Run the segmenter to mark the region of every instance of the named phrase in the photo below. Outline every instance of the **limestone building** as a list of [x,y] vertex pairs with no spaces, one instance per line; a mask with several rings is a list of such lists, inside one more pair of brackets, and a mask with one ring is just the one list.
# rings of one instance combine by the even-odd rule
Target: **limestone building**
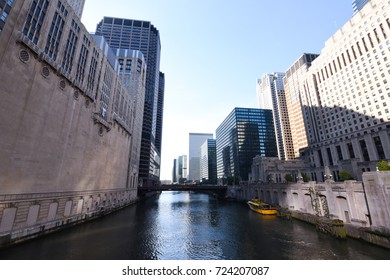
[[324,174],[324,167],[329,167],[334,178],[339,180],[339,171],[344,170],[349,172],[354,179],[362,180],[362,172],[375,170],[377,161],[390,159],[390,114],[389,110],[390,98],[390,5],[388,1],[378,0],[370,1],[327,41],[319,57],[315,59],[305,73],[296,78],[296,82],[301,86],[295,89],[287,82],[289,91],[300,97],[307,138],[307,149],[302,150],[304,156],[309,160],[314,171],[311,175],[313,180],[323,180]]
[[85,3],[85,0],[67,0],[67,1],[72,8],[75,14],[80,18],[82,17],[82,15]]
[[288,113],[283,79],[286,73],[274,72],[276,73],[270,73],[263,75],[263,77],[257,81],[257,94],[259,102],[259,109],[272,109],[274,123],[277,142],[278,157],[283,160],[294,159],[294,152],[291,133],[290,124]]
[[302,80],[311,65],[312,61],[318,57],[318,54],[305,53],[298,59],[287,70],[283,80],[284,82],[286,104],[289,120],[292,141],[294,153],[294,158],[300,157],[300,149],[307,147],[307,138],[305,124],[303,117],[301,103],[302,93],[305,89]]
[[[139,148],[142,119],[142,103],[144,99],[146,63],[141,53],[128,51],[113,53],[103,37],[90,35],[66,1],[28,0],[30,1],[15,0],[0,33],[0,119],[0,142],[1,146],[0,157],[0,244],[52,230],[74,222],[80,222],[133,202],[137,196],[137,191]],[[127,71],[133,73],[133,77],[127,77]],[[117,60],[117,54],[123,63]]]

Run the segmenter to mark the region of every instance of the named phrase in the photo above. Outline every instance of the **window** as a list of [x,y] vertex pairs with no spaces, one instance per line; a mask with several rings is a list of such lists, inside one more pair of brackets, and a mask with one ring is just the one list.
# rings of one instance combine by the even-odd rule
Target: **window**
[[384,159],[386,158],[385,155],[381,140],[379,136],[375,136],[374,138],[373,136],[374,145],[375,145],[379,160],[380,159]]
[[365,140],[360,140],[359,142],[361,149],[362,154],[364,161],[370,161],[369,154],[368,155],[368,150]]
[[0,18],[3,22],[5,22],[7,18],[8,15],[4,10]]
[[34,0],[32,3],[31,7],[26,19],[23,30],[23,34],[28,37],[29,40],[35,44],[37,44],[39,38],[42,25],[45,18],[48,6],[48,1],[46,0]]
[[347,146],[349,154],[351,159],[356,157],[355,156],[355,155],[352,143],[347,143]]

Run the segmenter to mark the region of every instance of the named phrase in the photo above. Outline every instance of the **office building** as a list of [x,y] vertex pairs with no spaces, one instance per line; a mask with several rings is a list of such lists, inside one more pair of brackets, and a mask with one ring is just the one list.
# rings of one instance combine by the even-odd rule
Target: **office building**
[[81,222],[132,203],[137,199],[138,171],[135,165],[139,152],[133,147],[141,133],[140,120],[142,116],[138,104],[145,98],[146,64],[142,52],[119,53],[125,64],[132,63],[128,71],[132,73],[131,83],[135,85],[129,87],[126,70],[121,68],[117,56],[102,36],[90,35],[66,1],[16,0],[6,2],[12,4],[0,34],[0,120],[0,144],[0,245],[21,238],[28,238],[72,224]]
[[305,157],[310,161],[313,169],[312,180],[324,180],[324,169],[329,167],[333,179],[338,180],[340,171],[347,171],[353,179],[362,180],[362,172],[375,170],[377,161],[390,159],[390,110],[389,106],[390,102],[390,6],[389,1],[371,0],[340,29],[326,42],[320,56],[313,61],[305,74],[298,78],[299,83],[304,86],[301,90],[301,101],[308,142],[308,147],[304,152]]
[[85,0],[67,0],[68,3],[72,8],[74,12],[78,17],[80,19],[82,16],[83,11],[85,3]]
[[172,183],[176,183],[177,181],[177,175],[176,171],[177,165],[177,159],[174,159],[173,163],[172,176]]
[[189,156],[188,161],[189,159],[188,172],[188,179],[192,181],[200,181],[201,177],[200,172],[201,145],[208,139],[213,139],[214,135],[210,133],[189,133]]
[[216,152],[216,140],[214,139],[207,139],[203,144],[201,147],[200,164],[200,173],[201,181],[204,183],[213,184],[217,184],[217,175]]
[[176,162],[175,175],[176,181],[173,182],[181,184],[186,182],[188,173],[187,170],[187,155],[182,155],[177,158]]
[[300,151],[302,148],[306,148],[308,144],[304,119],[304,116],[302,110],[301,102],[306,98],[304,94],[307,90],[306,84],[302,83],[301,79],[307,72],[312,63],[318,56],[318,54],[313,54],[305,53],[298,59],[292,65],[286,72],[284,79],[284,84],[286,103],[290,126],[291,136],[294,152],[294,158],[298,158],[301,156]]
[[165,74],[161,72],[159,74],[159,78],[158,99],[157,105],[156,122],[156,132],[155,145],[158,152],[159,150],[161,154],[162,140],[163,119],[164,104],[165,88]]
[[353,15],[354,15],[360,11],[370,0],[353,0],[352,3]]
[[285,75],[284,73],[273,73],[269,74],[265,74],[262,78],[257,80],[257,93],[260,109],[271,109],[273,112],[273,117],[275,128],[277,142],[278,156],[280,160],[290,159],[294,159],[294,152],[291,134],[290,124],[288,114],[283,79]]
[[145,102],[144,111],[140,162],[139,167],[140,185],[155,185],[159,183],[160,174],[161,154],[162,116],[162,105],[164,92],[162,85],[159,81],[160,75],[160,58],[161,46],[159,32],[150,22],[118,18],[106,17],[97,25],[96,34],[104,36],[112,49],[125,49],[138,50],[142,52],[145,58],[147,64],[146,79]]
[[255,156],[272,157],[277,157],[277,147],[273,121],[272,110],[249,108],[235,108],[227,117],[216,130],[217,166],[217,173],[218,179],[231,180],[235,183],[248,180],[248,175],[251,171],[252,160]]

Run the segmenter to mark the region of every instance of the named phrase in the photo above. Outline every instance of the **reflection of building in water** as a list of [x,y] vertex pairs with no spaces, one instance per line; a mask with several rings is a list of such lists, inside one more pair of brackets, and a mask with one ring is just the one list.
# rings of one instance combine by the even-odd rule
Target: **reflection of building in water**
[[[306,159],[310,161],[313,171],[310,175],[313,180],[323,181],[324,174],[324,167],[329,166],[333,178],[339,179],[339,171],[344,170],[350,173],[353,178],[361,180],[363,172],[375,170],[377,160],[390,160],[390,113],[389,109],[390,99],[390,6],[388,1],[374,0],[368,3],[326,42],[320,56],[315,59],[305,73],[296,77],[295,84],[286,78],[285,83],[290,96],[298,96],[304,121],[307,144],[307,148],[300,150]],[[290,118],[295,119],[294,111],[290,106],[289,111]]]

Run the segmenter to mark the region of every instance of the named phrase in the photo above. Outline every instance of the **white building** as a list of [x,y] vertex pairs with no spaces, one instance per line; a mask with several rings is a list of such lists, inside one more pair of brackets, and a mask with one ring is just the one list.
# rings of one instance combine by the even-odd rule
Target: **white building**
[[362,180],[362,172],[375,170],[377,161],[390,159],[390,106],[390,5],[388,1],[380,0],[373,0],[369,2],[326,42],[320,56],[313,61],[306,74],[299,76],[297,83],[301,85],[298,92],[306,130],[308,148],[304,153],[315,171],[312,175],[312,180],[321,179],[325,165],[329,167],[337,181],[339,171],[344,170],[349,172],[354,179]]
[[283,79],[286,73],[272,73],[270,74],[265,74],[262,78],[257,80],[257,95],[260,109],[271,109],[273,112],[274,127],[277,141],[278,157],[283,160],[288,159],[294,159],[294,152],[291,133],[289,117],[288,116],[287,106]]
[[213,134],[207,133],[189,133],[189,152],[188,179],[194,181],[198,181],[201,179],[200,170],[200,161],[201,145],[208,139],[213,139]]

